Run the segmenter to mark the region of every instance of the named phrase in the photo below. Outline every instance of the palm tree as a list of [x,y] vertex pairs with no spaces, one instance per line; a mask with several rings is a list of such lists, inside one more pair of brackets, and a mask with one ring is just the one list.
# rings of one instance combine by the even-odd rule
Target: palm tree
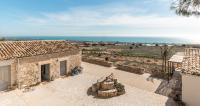
[[192,16],[192,15],[196,16],[200,16],[200,0],[174,0],[174,1],[171,6],[171,9],[175,10],[176,14],[184,16]]
[[[169,55],[173,47],[174,46],[170,47],[167,45],[162,46],[160,47],[161,51],[162,65],[162,72],[165,73],[166,73],[167,69],[167,63]],[[169,75],[169,71],[168,69],[168,73]],[[169,77],[169,76],[168,75],[168,77]]]

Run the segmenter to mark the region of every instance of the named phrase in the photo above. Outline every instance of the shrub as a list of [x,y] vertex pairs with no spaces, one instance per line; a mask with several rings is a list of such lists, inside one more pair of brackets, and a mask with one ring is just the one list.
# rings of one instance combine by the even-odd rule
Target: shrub
[[105,61],[109,61],[109,57],[105,57]]
[[101,57],[101,54],[99,52],[98,57]]
[[186,45],[184,44],[181,45],[182,47],[186,47]]
[[155,44],[155,46],[159,46],[159,44]]
[[124,85],[123,85],[120,83],[116,83],[115,85],[115,89],[116,88],[119,95],[124,94],[125,93],[125,89]]
[[139,43],[139,46],[143,46],[143,44],[141,43]]
[[151,60],[147,60],[147,62],[151,62]]

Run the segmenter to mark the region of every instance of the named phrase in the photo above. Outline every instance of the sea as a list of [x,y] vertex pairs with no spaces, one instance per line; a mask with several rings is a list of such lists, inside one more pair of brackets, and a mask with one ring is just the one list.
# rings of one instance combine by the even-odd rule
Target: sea
[[106,36],[8,36],[10,37],[5,37],[6,39],[11,40],[65,40],[78,41],[95,42],[121,42],[138,43],[160,43],[177,44],[188,44],[192,43],[192,42],[186,39],[175,38],[159,37],[122,37]]

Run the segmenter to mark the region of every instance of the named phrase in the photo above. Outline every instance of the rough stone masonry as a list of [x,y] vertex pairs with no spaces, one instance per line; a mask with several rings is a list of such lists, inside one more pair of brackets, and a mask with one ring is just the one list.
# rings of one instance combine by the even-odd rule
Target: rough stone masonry
[[[50,80],[53,80],[60,77],[60,62],[62,61],[66,61],[66,76],[71,73],[71,70],[76,67],[81,65],[81,52],[79,48],[65,41],[3,41],[5,42],[0,42],[0,68],[4,66],[6,66],[10,67],[9,74],[4,77],[9,77],[9,81],[4,81],[8,83],[9,87],[13,87],[15,86],[19,88],[23,88],[25,86],[31,86],[37,84],[41,82],[41,66],[45,64],[49,64],[49,76]],[[0,80],[4,80],[5,79],[0,79]]]

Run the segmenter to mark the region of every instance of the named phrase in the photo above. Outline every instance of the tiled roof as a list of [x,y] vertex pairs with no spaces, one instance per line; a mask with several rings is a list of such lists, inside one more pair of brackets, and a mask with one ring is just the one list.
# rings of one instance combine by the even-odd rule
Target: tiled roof
[[65,41],[1,41],[0,44],[0,60],[5,60],[20,57],[26,57],[40,55],[46,54],[57,53],[72,50],[78,49],[78,47],[74,46],[69,43]]

